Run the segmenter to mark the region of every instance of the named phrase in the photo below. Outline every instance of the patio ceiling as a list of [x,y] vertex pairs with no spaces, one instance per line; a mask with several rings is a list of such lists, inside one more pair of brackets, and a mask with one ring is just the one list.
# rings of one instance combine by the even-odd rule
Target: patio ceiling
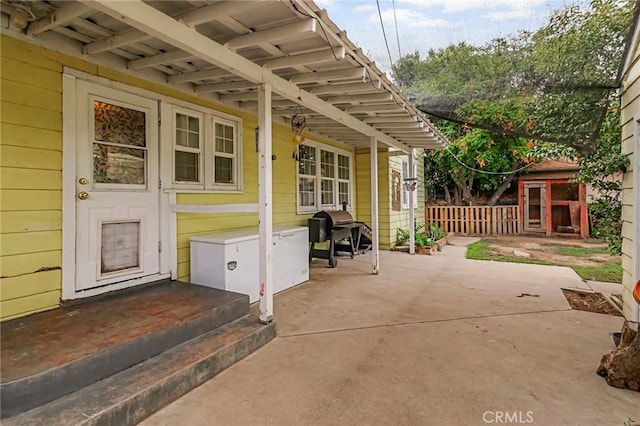
[[149,76],[192,93],[250,111],[258,112],[258,84],[269,83],[273,88],[272,115],[288,124],[296,111],[302,111],[306,118],[306,130],[359,147],[369,147],[373,137],[390,147],[408,151],[412,148],[438,148],[446,145],[446,139],[387,77],[347,37],[312,1],[301,0],[275,1],[113,1],[103,0],[75,2],[65,1],[31,2],[2,0],[3,28],[11,23],[10,15],[27,8],[30,13],[29,23],[23,31],[34,42],[64,43],[65,49],[99,63],[112,63],[134,75]]

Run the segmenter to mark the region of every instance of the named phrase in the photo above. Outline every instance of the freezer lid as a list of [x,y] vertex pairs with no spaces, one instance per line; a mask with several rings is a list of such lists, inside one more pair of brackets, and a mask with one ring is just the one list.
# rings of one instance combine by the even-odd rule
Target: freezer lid
[[229,244],[253,240],[257,240],[259,236],[258,233],[258,228],[254,227],[249,228],[245,228],[222,232],[218,232],[211,234],[191,236],[190,241],[193,242],[200,242],[212,244]]
[[[257,227],[252,227],[203,235],[197,235],[190,238],[190,242],[200,242],[212,244],[221,244],[221,245],[253,240],[257,240],[259,237],[259,231]],[[303,226],[281,225],[273,226],[273,236],[276,237],[303,232],[307,232],[308,228]]]
[[304,232],[308,232],[308,227],[302,226],[281,225],[273,226],[273,236],[280,236]]

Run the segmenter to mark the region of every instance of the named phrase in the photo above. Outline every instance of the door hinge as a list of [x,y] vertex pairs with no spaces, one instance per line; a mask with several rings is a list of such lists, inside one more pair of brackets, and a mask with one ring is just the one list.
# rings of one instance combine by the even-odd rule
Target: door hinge
[[158,189],[162,189],[162,183],[160,179],[158,182]]
[[162,252],[162,242],[158,242],[158,251],[161,252]]

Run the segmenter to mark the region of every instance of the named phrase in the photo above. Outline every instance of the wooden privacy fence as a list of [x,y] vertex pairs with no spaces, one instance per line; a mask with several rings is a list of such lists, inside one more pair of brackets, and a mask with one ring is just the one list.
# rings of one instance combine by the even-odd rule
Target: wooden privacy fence
[[439,223],[445,232],[452,232],[459,234],[494,235],[503,234],[520,234],[519,210],[517,206],[432,206],[427,205],[425,208],[425,222],[432,222]]

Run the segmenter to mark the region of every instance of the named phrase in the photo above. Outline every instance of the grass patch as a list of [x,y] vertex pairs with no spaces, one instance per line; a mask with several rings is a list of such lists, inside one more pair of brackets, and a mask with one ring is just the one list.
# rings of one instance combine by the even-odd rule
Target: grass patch
[[[476,260],[488,260],[506,262],[544,265],[553,266],[564,266],[571,267],[582,279],[587,280],[620,283],[622,280],[622,267],[620,263],[613,261],[604,261],[597,259],[602,264],[595,266],[584,266],[572,264],[571,260],[561,261],[554,261],[532,257],[519,257],[511,255],[502,254],[497,250],[486,240],[481,240],[468,246],[467,245],[466,258]],[[556,253],[571,257],[584,257],[595,254],[609,253],[606,247],[583,248],[579,247],[565,247],[555,249]],[[498,244],[497,242],[492,245]]]
[[622,266],[618,263],[610,261],[598,266],[571,266],[580,277],[585,280],[601,281],[605,282],[622,283]]
[[467,246],[466,257],[467,259],[482,260],[492,260],[491,250],[487,241],[483,240],[480,240]]
[[562,255],[576,257],[586,257],[590,256],[594,254],[609,254],[609,251],[607,247],[566,247],[560,247],[556,249],[556,253]]

